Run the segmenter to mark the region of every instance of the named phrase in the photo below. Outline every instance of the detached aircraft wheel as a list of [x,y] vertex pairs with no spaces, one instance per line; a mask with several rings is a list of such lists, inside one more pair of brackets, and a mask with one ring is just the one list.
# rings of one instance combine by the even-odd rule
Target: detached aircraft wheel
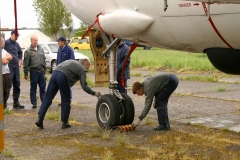
[[131,98],[126,94],[122,93],[121,94],[124,99],[122,102],[122,106],[120,103],[120,108],[121,112],[119,124],[120,125],[132,124],[132,123],[134,119],[135,112],[134,105]]
[[109,129],[110,129],[113,127],[118,125],[119,124],[120,116],[120,109],[119,104],[115,97],[114,96],[110,94],[106,94],[106,95],[101,96],[98,101],[96,107],[96,114],[97,120],[99,124],[102,128]]

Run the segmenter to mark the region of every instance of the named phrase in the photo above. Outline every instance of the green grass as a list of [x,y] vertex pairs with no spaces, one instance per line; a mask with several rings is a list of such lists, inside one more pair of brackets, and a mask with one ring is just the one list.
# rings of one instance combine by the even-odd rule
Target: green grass
[[[139,68],[144,69],[165,69],[177,71],[216,71],[216,68],[212,65],[208,59],[206,54],[200,53],[193,53],[171,50],[156,48],[155,48],[150,50],[136,49],[131,55],[131,69]],[[91,62],[93,62],[93,56],[91,50],[81,50],[78,52],[80,52],[89,57]]]

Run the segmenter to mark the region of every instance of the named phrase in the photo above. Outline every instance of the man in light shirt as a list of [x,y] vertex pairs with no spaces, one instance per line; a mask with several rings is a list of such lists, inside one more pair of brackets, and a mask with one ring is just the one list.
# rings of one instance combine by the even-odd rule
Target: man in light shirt
[[1,44],[2,60],[2,72],[3,88],[3,93],[4,109],[8,108],[7,107],[7,103],[6,105],[7,98],[6,100],[8,89],[8,73],[10,73],[10,71],[8,65],[9,61],[12,60],[12,55],[7,52],[4,48],[5,44],[5,42],[4,38],[1,37]]

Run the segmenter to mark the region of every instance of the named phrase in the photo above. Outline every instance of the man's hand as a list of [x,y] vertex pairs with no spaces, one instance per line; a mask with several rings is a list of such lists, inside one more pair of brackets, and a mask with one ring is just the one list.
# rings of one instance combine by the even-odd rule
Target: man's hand
[[24,76],[24,79],[27,80],[28,80],[28,76]]
[[96,91],[95,96],[99,98],[101,95],[101,93],[100,92],[97,92]]
[[19,68],[21,68],[22,64],[22,60],[19,59],[18,62]]
[[135,128],[140,124],[141,120],[138,118],[132,123],[133,127],[134,128]]

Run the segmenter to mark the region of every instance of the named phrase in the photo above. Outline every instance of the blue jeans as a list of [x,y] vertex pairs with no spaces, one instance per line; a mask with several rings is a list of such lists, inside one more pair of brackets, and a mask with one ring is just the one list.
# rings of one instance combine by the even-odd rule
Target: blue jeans
[[37,83],[39,87],[40,96],[40,100],[43,101],[45,95],[46,83],[44,75],[44,71],[37,72],[33,71],[30,71],[30,86],[31,84],[30,93],[30,98],[31,102],[33,105],[37,105],[36,93],[37,87]]
[[170,74],[169,81],[167,85],[155,95],[156,100],[156,104],[155,105],[157,110],[158,118],[159,125],[169,125],[168,111],[167,104],[168,106],[168,101],[170,96],[174,91],[177,87],[179,82],[178,78],[173,74]]
[[59,90],[60,90],[61,100],[61,121],[64,122],[68,122],[70,111],[70,105],[71,101],[70,94],[70,88],[68,84],[68,79],[65,74],[59,71],[55,70],[54,70],[51,77],[50,81],[48,85],[46,93],[39,111],[38,114],[39,119],[42,120],[43,120],[48,109],[52,103],[52,101]]

